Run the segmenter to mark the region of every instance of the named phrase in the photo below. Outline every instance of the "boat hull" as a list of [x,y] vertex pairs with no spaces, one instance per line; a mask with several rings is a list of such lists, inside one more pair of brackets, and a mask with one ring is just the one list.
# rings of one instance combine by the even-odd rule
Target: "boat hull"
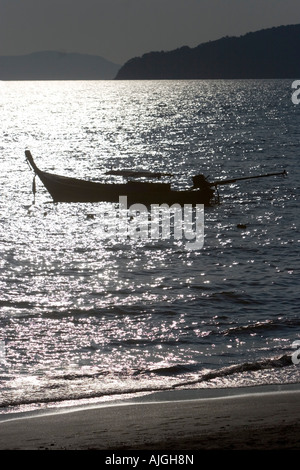
[[121,196],[126,196],[129,204],[140,203],[148,206],[152,204],[178,204],[182,205],[187,204],[199,204],[210,205],[212,200],[213,192],[209,193],[199,190],[176,191],[171,189],[169,184],[137,182],[131,181],[124,184],[108,184],[98,183],[55,175],[45,172],[41,172],[38,176],[52,197],[54,202],[75,202],[79,203],[96,202],[107,202],[118,203]]
[[25,151],[26,157],[31,167],[39,178],[52,197],[54,202],[74,202],[78,203],[97,202],[107,202],[118,203],[121,196],[126,196],[129,204],[139,203],[149,206],[152,204],[178,204],[182,205],[186,204],[190,204],[194,205],[198,204],[211,205],[214,195],[214,191],[210,188],[204,189],[194,189],[178,191],[171,189],[171,185],[167,183],[144,182],[132,181],[122,184],[113,184],[92,182],[85,180],[67,177],[41,171],[36,165],[30,151]]

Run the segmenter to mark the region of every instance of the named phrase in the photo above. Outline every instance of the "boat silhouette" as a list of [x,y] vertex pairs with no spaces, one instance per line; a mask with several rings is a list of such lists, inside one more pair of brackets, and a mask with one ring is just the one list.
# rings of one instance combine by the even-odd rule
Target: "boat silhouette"
[[33,190],[35,194],[35,176],[39,177],[45,187],[52,197],[54,202],[107,202],[118,203],[121,196],[126,196],[129,204],[140,203],[148,206],[152,204],[180,204],[178,205],[190,204],[194,205],[199,204],[210,206],[216,202],[216,191],[219,185],[233,184],[238,181],[242,180],[279,175],[286,175],[285,171],[277,173],[271,173],[262,175],[252,176],[209,182],[205,176],[201,174],[193,176],[193,186],[185,190],[173,190],[170,183],[160,182],[148,182],[131,180],[124,183],[104,183],[91,181],[58,175],[40,170],[36,164],[30,151],[26,150],[25,155],[28,162],[34,173],[34,181]]

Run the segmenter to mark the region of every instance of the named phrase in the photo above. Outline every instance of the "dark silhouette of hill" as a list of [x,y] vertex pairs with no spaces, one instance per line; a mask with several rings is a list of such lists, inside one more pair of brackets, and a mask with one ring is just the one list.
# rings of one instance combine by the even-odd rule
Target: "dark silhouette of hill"
[[64,53],[52,51],[45,51],[19,56],[0,56],[0,80],[85,80],[114,79],[120,67],[120,66],[98,56],[73,53]]
[[201,44],[193,49],[187,46],[168,52],[153,52],[145,54],[141,57],[131,59],[121,67],[115,79],[231,79],[272,78],[300,78],[300,63],[299,59],[300,41],[300,25],[290,25],[271,28],[249,33],[240,37],[225,37],[221,39]]

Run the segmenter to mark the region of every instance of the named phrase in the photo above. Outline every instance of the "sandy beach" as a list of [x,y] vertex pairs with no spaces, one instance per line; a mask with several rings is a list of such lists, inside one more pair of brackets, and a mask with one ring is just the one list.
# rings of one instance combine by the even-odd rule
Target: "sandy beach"
[[0,450],[166,450],[300,450],[300,391],[292,389],[282,391],[272,391],[206,398],[182,399],[182,395],[170,394],[171,400],[161,399],[162,395],[157,394],[155,398],[145,398],[139,402],[125,402],[107,406],[89,407],[42,414],[28,413],[20,417],[0,422]]

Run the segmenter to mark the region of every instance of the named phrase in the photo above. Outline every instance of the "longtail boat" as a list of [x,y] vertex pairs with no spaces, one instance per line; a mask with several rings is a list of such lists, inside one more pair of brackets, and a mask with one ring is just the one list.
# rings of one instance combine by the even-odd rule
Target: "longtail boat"
[[45,187],[52,197],[54,202],[107,202],[118,203],[121,196],[126,196],[129,204],[137,203],[144,204],[148,206],[152,204],[178,204],[182,205],[187,204],[203,204],[207,206],[213,205],[215,198],[215,191],[219,185],[231,184],[241,180],[286,174],[285,171],[278,173],[269,173],[269,174],[209,182],[204,175],[200,174],[193,177],[193,186],[186,190],[172,190],[170,183],[158,182],[128,181],[125,183],[101,183],[53,174],[40,170],[37,166],[30,151],[26,149],[25,154],[27,161],[34,172],[34,178],[33,191],[35,194],[35,176],[39,177]]

